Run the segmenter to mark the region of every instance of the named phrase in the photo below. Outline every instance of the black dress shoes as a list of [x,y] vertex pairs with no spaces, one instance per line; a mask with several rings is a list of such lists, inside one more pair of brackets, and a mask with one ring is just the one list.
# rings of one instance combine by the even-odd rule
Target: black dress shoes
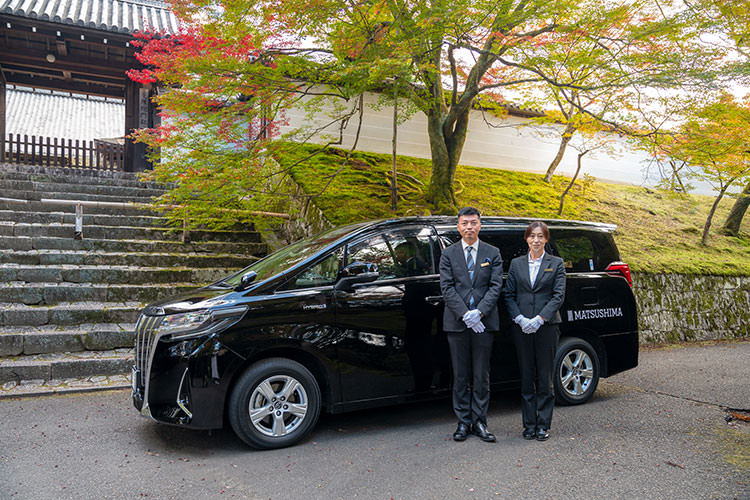
[[485,424],[481,422],[478,422],[473,425],[473,434],[479,437],[482,441],[487,442],[491,442],[493,443],[497,441],[494,435],[488,431]]
[[469,435],[470,429],[469,425],[459,422],[455,432],[453,433],[453,437],[454,441],[465,441]]
[[526,428],[523,432],[522,435],[524,439],[528,440],[532,440],[536,439],[537,434],[535,430]]
[[539,441],[544,441],[548,439],[550,435],[549,430],[541,428],[539,428],[536,432],[536,439]]

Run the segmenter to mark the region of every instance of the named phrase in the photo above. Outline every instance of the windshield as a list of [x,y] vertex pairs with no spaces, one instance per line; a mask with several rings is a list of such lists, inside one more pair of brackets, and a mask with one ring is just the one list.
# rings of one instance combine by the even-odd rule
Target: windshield
[[275,252],[221,281],[220,283],[236,287],[240,282],[243,275],[250,271],[256,272],[257,276],[254,281],[260,282],[288,269],[293,266],[312,256],[320,250],[335,241],[343,235],[356,229],[365,223],[361,223],[332,229],[311,237],[300,240]]

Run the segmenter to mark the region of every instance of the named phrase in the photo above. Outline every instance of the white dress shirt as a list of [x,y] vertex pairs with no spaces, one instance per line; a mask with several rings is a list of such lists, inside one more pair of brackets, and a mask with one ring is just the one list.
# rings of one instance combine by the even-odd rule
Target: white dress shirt
[[469,245],[462,239],[461,241],[463,250],[464,258],[465,260],[467,256],[467,247],[472,247],[472,256],[474,260],[476,265],[477,254],[478,250],[479,240],[475,241],[473,245]]
[[529,277],[531,285],[534,286],[537,276],[541,266],[542,260],[545,254],[544,251],[538,259],[533,259],[529,251],[528,257]]

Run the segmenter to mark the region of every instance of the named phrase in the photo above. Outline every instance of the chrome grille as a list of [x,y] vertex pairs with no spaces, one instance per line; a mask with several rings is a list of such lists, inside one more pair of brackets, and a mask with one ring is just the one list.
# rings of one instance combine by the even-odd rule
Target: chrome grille
[[165,316],[147,316],[142,314],[139,318],[135,330],[136,341],[135,346],[135,364],[136,368],[140,373],[143,386],[148,376],[150,362],[157,339],[156,330]]

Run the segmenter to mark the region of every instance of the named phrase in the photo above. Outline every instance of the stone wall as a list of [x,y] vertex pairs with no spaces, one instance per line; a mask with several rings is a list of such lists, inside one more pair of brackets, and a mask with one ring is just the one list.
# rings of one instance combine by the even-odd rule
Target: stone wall
[[750,337],[750,276],[728,276],[665,274],[633,272],[634,291],[638,306],[640,338],[641,344],[684,341],[726,339]]
[[307,196],[302,187],[289,175],[285,175],[279,185],[274,188],[290,193],[289,197],[283,201],[278,209],[289,214],[291,218],[278,224],[274,224],[269,227],[259,227],[264,242],[268,245],[270,250],[274,251],[303,238],[315,235],[334,226],[317,206],[313,198]]

